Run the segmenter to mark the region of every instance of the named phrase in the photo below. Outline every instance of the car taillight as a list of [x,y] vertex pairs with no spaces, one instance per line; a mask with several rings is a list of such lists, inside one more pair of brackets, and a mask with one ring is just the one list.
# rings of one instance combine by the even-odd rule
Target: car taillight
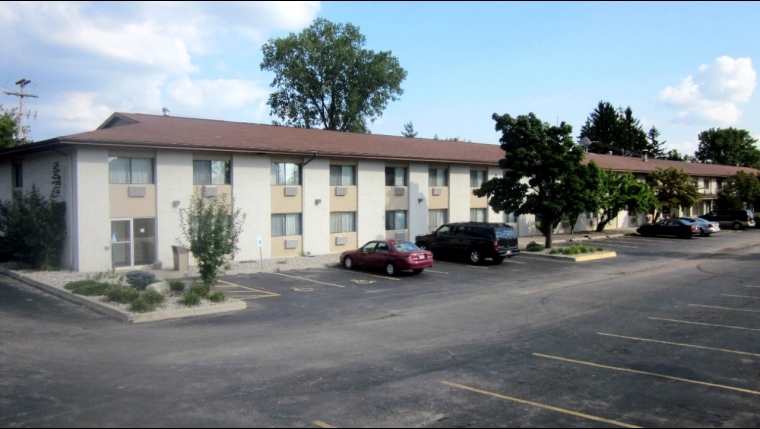
[[499,246],[498,241],[495,241],[493,242],[494,250],[498,250]]
[[691,226],[691,231],[696,231],[697,227],[696,229],[696,226]]

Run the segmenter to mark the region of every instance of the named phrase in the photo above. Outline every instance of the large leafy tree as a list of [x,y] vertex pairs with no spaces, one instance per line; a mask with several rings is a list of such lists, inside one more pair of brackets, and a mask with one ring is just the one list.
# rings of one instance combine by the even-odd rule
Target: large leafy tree
[[623,210],[631,212],[635,212],[643,210],[648,210],[657,206],[658,202],[652,190],[646,183],[640,182],[635,179],[634,175],[628,172],[620,174],[609,169],[602,172],[599,188],[599,206],[602,211],[600,219],[596,230],[600,232]]
[[[638,119],[633,116],[631,107],[615,109],[610,102],[600,101],[597,107],[589,116],[586,122],[581,128],[579,139],[587,138],[592,141],[588,151],[593,153],[606,154],[610,152],[617,155],[640,156],[645,149],[655,157],[663,150],[656,142],[649,140]],[[655,129],[655,138],[659,137],[659,132]]]
[[291,33],[288,37],[269,40],[262,48],[264,58],[260,66],[262,70],[275,72],[271,86],[277,90],[271,94],[268,101],[272,114],[280,119],[282,125],[307,128],[322,128],[332,130],[358,132],[368,132],[367,121],[372,121],[381,116],[389,101],[396,101],[404,92],[400,86],[407,74],[390,51],[377,52],[362,48],[366,43],[365,36],[360,33],[359,28],[351,24],[338,24],[319,18],[309,27],[298,34]]
[[16,136],[17,130],[18,118],[14,109],[6,110],[0,104],[0,149],[16,146],[19,142]]
[[726,129],[714,128],[701,132],[698,136],[700,142],[698,149],[694,155],[699,162],[726,165],[760,168],[760,150],[757,146],[757,140],[753,138],[747,130],[730,127]]
[[741,171],[734,176],[727,178],[722,187],[719,193],[718,205],[722,208],[736,208],[745,207],[751,205],[757,210],[760,202],[760,177]]
[[671,167],[664,170],[659,168],[655,171],[651,172],[647,177],[647,183],[652,189],[658,202],[654,219],[656,221],[659,217],[661,213],[661,208],[668,208],[672,209],[680,207],[690,207],[695,205],[701,200],[702,195],[690,176],[682,170]]
[[505,156],[500,162],[500,167],[504,172],[503,177],[491,179],[472,192],[479,197],[488,196],[489,205],[497,212],[515,213],[516,215],[533,214],[541,217],[541,231],[544,235],[547,249],[552,247],[552,233],[565,216],[571,216],[577,209],[579,190],[597,188],[598,175],[593,170],[599,168],[594,164],[586,165],[582,163],[584,156],[583,149],[573,143],[572,135],[572,127],[564,122],[557,126],[550,126],[531,113],[514,118],[509,115],[493,115],[496,131],[502,133],[500,140]]

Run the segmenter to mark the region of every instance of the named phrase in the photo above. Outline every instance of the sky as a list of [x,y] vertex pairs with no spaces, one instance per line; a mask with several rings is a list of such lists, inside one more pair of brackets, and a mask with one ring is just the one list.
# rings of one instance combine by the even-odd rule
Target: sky
[[[575,137],[600,100],[631,108],[646,130],[656,125],[668,148],[691,154],[697,149],[699,132],[712,128],[741,127],[760,139],[760,98],[756,91],[760,44],[756,30],[760,17],[760,3],[744,2],[639,3],[351,2],[4,2],[0,12],[0,89],[18,91],[14,83],[23,78],[33,81],[25,90],[40,97],[25,99],[33,141],[93,130],[115,111],[157,114],[166,106],[174,116],[269,124],[274,119],[266,102],[274,74],[261,71],[261,46],[269,40],[301,31],[319,17],[335,22],[355,24],[366,37],[366,49],[392,52],[408,73],[400,100],[390,103],[381,117],[369,126],[373,134],[399,135],[410,120],[421,137],[457,138],[496,145],[501,135],[494,130],[493,113],[516,115],[534,113],[545,122],[572,124]],[[18,107],[18,98],[0,93],[3,108]]]

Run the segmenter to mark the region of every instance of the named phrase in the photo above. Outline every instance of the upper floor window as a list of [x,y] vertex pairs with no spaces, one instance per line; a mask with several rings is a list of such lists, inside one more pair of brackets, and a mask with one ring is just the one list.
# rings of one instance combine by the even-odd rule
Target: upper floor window
[[279,163],[273,162],[271,165],[271,184],[279,186],[290,185],[301,185],[301,167],[299,164],[291,163]]
[[193,160],[193,185],[225,185],[230,184],[230,161]]
[[703,179],[703,187],[704,189],[709,191],[710,189],[710,179]]
[[407,186],[407,169],[400,167],[386,167],[385,172],[386,182],[386,186]]
[[22,164],[13,164],[13,181],[14,187],[18,188],[23,187],[23,171]]
[[434,187],[444,187],[448,186],[448,169],[442,168],[430,168],[429,171],[429,186]]
[[480,187],[485,181],[486,173],[485,171],[481,171],[471,170],[470,173],[470,187]]
[[109,184],[154,184],[153,158],[137,158],[109,157]]
[[355,177],[355,166],[339,165],[331,165],[330,168],[330,186],[352,186],[356,184]]

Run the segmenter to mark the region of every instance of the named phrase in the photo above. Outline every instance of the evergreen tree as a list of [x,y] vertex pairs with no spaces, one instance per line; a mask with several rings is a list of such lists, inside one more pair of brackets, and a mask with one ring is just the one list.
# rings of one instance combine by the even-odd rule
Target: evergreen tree
[[659,138],[661,134],[658,129],[654,126],[652,126],[649,131],[647,135],[648,145],[648,155],[653,158],[660,159],[665,159],[667,156],[664,145],[665,145],[666,141],[659,142]]
[[410,121],[410,122],[404,125],[404,129],[401,134],[405,137],[410,138],[415,138],[418,134],[418,132],[415,132],[412,121]]

